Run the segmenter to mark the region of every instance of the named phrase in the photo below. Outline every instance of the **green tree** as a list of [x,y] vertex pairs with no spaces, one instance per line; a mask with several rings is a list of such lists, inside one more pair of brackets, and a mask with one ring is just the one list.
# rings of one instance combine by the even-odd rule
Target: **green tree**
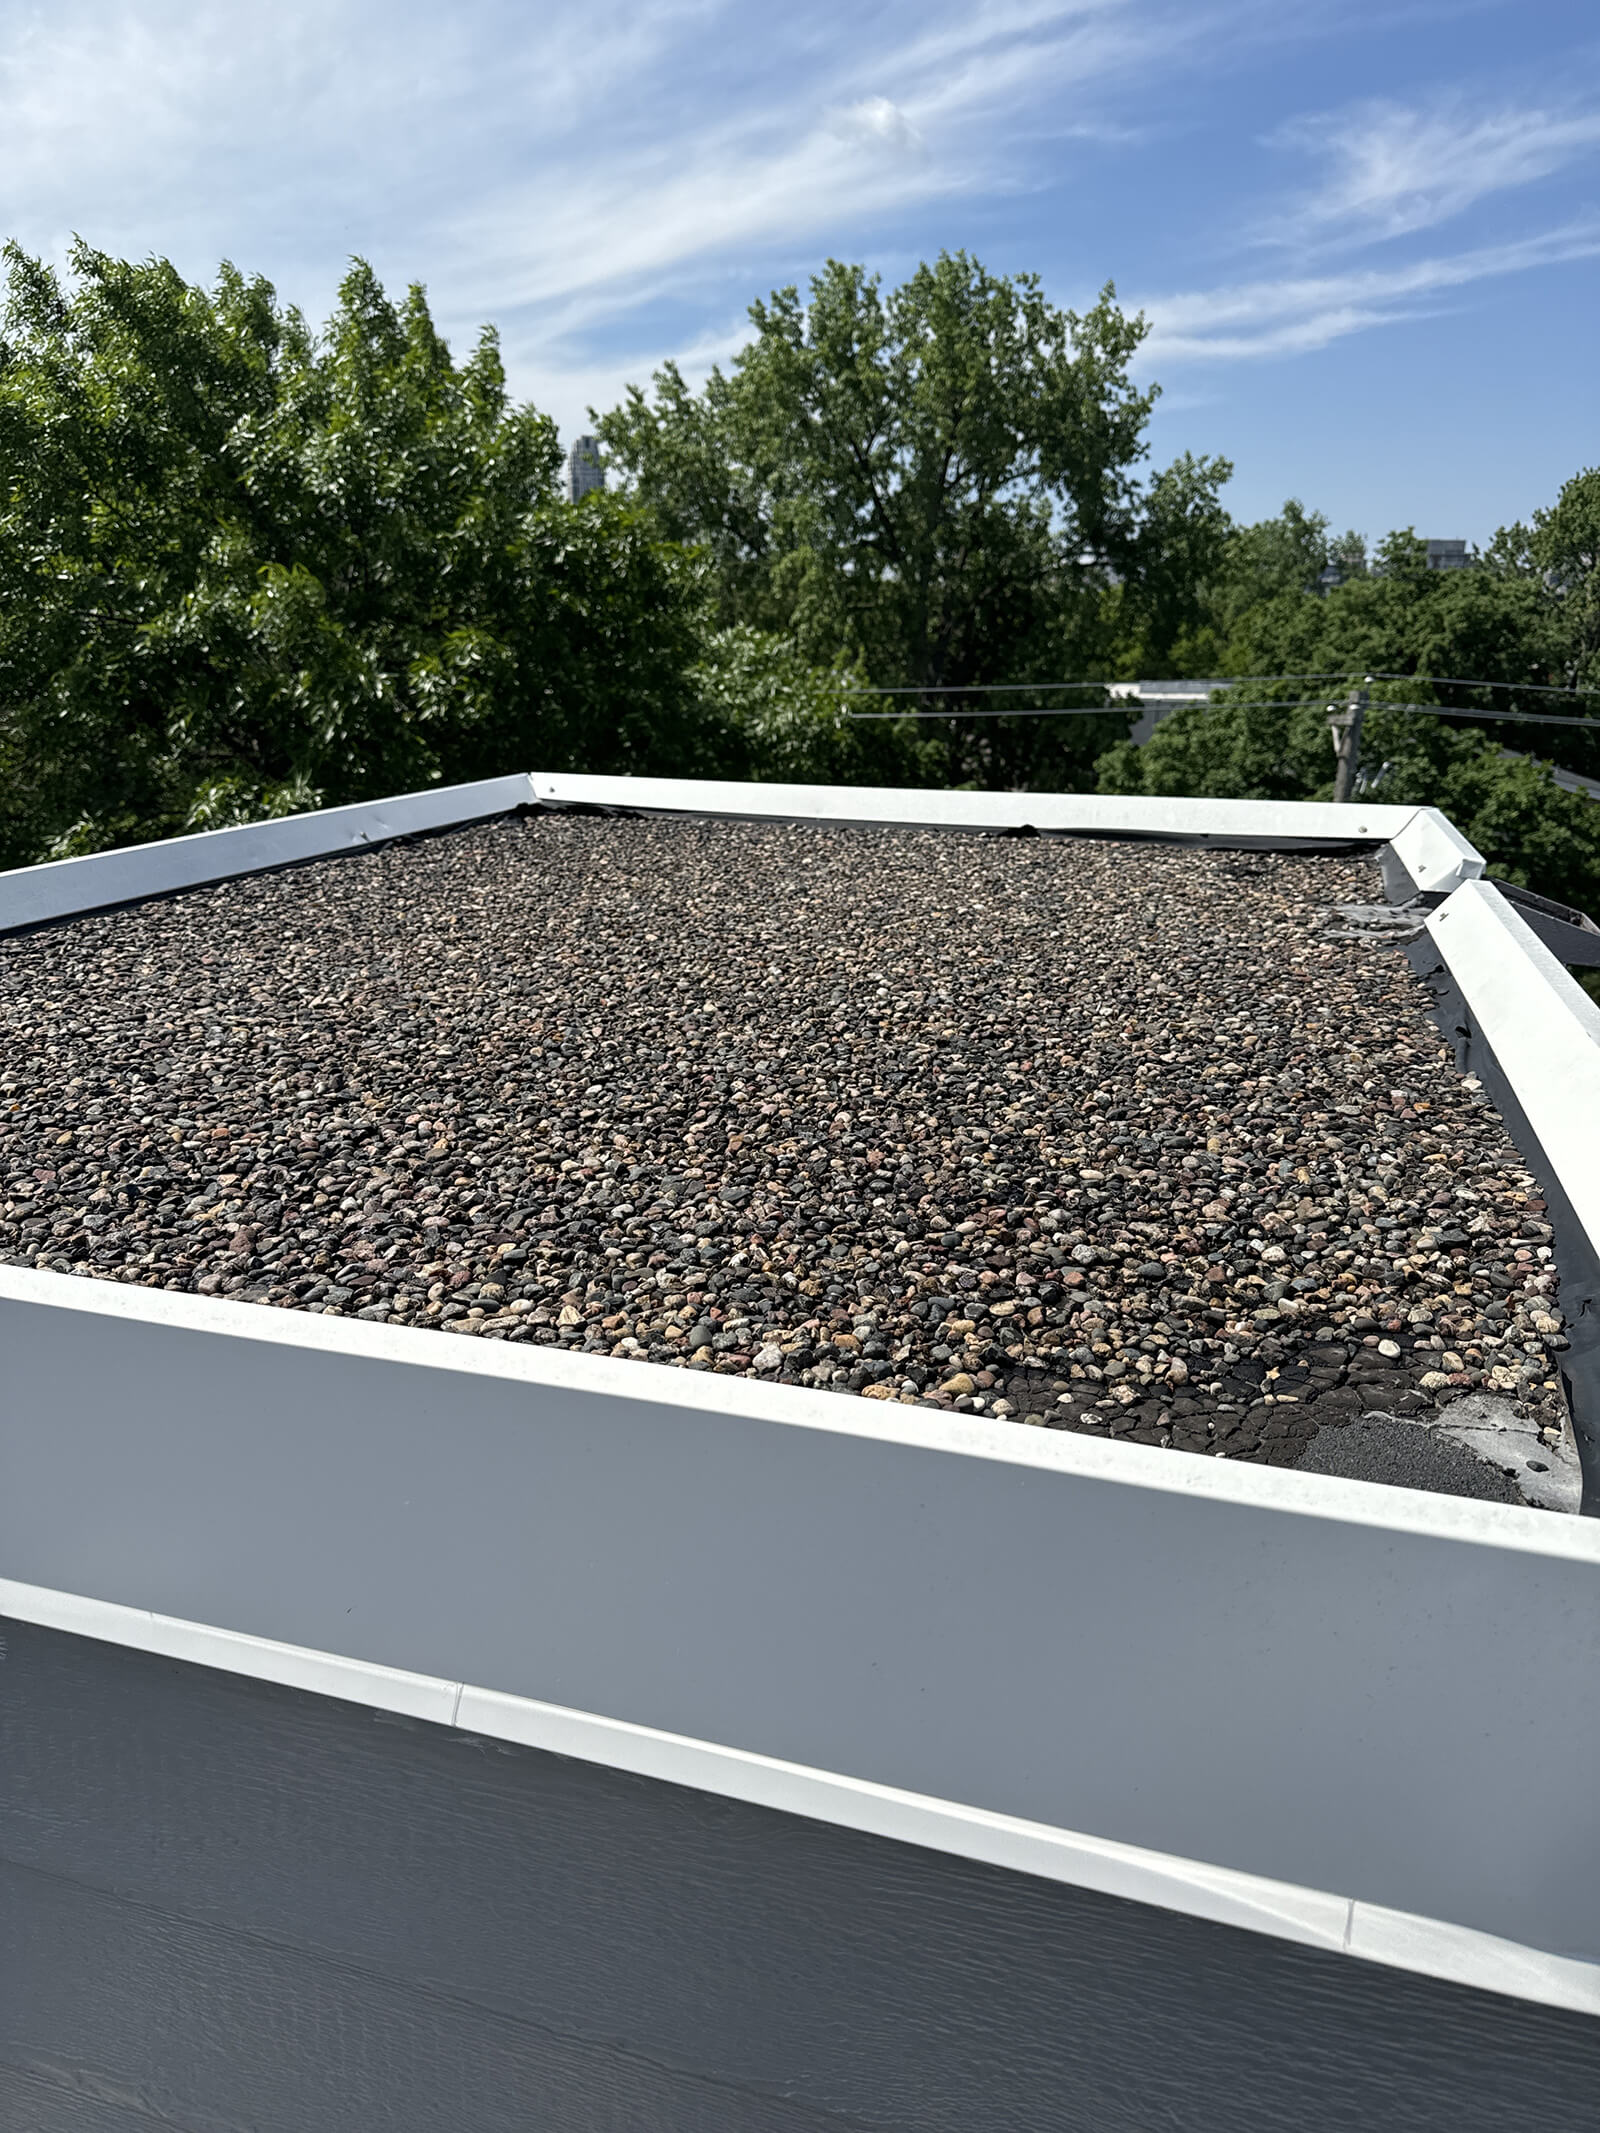
[[1248,656],[1248,640],[1240,640],[1241,625],[1259,609],[1281,599],[1293,603],[1322,589],[1319,581],[1336,554],[1346,574],[1354,574],[1355,557],[1343,551],[1359,546],[1358,537],[1346,535],[1338,552],[1328,538],[1328,520],[1291,497],[1278,517],[1241,526],[1231,522],[1218,493],[1229,471],[1226,462],[1185,456],[1151,482],[1146,494],[1140,551],[1127,578],[1114,589],[1109,605],[1118,678],[1175,676],[1210,677],[1241,669],[1235,662]]
[[[1174,646],[1172,672],[1208,678],[1231,670],[1232,641],[1244,616],[1281,596],[1293,599],[1312,593],[1331,559],[1327,519],[1320,513],[1308,512],[1298,498],[1289,498],[1278,517],[1239,527],[1224,520],[1218,527],[1214,549],[1192,581],[1195,606],[1183,635]],[[1162,670],[1147,665],[1142,671],[1154,673]]]
[[1278,517],[1235,529],[1226,551],[1219,621],[1230,632],[1248,609],[1284,594],[1301,595],[1315,591],[1320,577],[1334,557],[1327,518],[1319,512],[1307,510],[1298,498],[1288,498]]
[[[1375,684],[1363,731],[1362,758],[1369,791],[1384,802],[1437,806],[1483,853],[1491,873],[1585,908],[1600,909],[1600,806],[1586,796],[1556,786],[1550,763],[1506,750],[1493,727],[1479,730],[1413,711],[1412,704],[1440,702],[1445,692],[1403,680]],[[1335,685],[1302,694],[1269,681],[1244,684],[1169,715],[1142,750],[1124,744],[1101,758],[1102,791],[1274,799],[1332,798],[1334,758],[1328,727],[1328,705],[1345,693]]]
[[1237,536],[1218,493],[1232,472],[1228,461],[1185,454],[1150,482],[1142,500],[1141,524],[1128,552],[1112,612],[1119,645],[1115,663],[1120,678],[1209,675],[1221,656],[1224,632],[1220,626],[1218,589],[1225,581]]
[[[1050,306],[1034,277],[998,278],[963,254],[942,255],[889,293],[862,269],[830,261],[803,301],[793,287],[751,307],[754,335],[727,375],[717,370],[696,394],[671,364],[596,423],[613,465],[670,538],[695,544],[707,556],[721,622],[788,634],[810,662],[856,661],[879,687],[964,689],[1105,674],[1123,606],[1157,642],[1176,640],[1188,613],[1186,588],[1214,534],[1224,462],[1185,461],[1147,488],[1136,477],[1155,389],[1137,389],[1129,371],[1146,326],[1121,311],[1110,288],[1082,315]],[[1008,785],[1087,782],[1095,756],[1126,724],[1112,715],[1068,720],[981,717],[940,723],[935,737],[946,779]]]
[[720,738],[723,777],[822,784],[926,784],[938,780],[938,746],[910,720],[854,720],[850,709],[860,704],[864,678],[859,669],[840,664],[825,670],[805,660],[789,637],[738,623],[712,634],[692,677],[705,718]]
[[327,329],[318,336],[262,282],[224,266],[212,291],[189,287],[167,262],[123,263],[79,245],[70,282],[11,247],[0,373],[0,858],[18,860],[532,765],[636,770],[701,768],[715,747],[688,675],[701,646],[701,574],[634,509],[602,496],[574,511],[556,497],[557,438],[547,418],[509,403],[493,332],[459,365],[434,329],[420,288],[395,307],[363,263],[352,266]]
[[1519,524],[1501,531],[1491,549],[1491,557],[1505,573],[1535,577],[1549,607],[1561,682],[1588,695],[1591,712],[1600,693],[1600,468],[1588,468],[1567,481],[1552,508],[1535,512],[1531,530]]
[[[1352,577],[1322,598],[1307,592],[1279,592],[1239,614],[1228,638],[1225,671],[1247,675],[1363,677],[1368,674],[1418,677],[1402,691],[1405,699],[1465,711],[1582,714],[1583,702],[1561,703],[1542,693],[1546,686],[1569,679],[1568,616],[1560,598],[1531,562],[1506,559],[1506,536],[1478,568],[1428,571],[1424,545],[1408,527],[1380,542],[1371,571]],[[1600,736],[1542,724],[1529,730],[1529,746],[1567,768],[1600,775]],[[1303,686],[1294,681],[1252,694],[1292,698]],[[1332,683],[1304,684],[1308,700],[1320,705]],[[1513,742],[1514,734],[1494,721],[1483,729],[1495,741]],[[1457,677],[1495,686],[1462,686]]]

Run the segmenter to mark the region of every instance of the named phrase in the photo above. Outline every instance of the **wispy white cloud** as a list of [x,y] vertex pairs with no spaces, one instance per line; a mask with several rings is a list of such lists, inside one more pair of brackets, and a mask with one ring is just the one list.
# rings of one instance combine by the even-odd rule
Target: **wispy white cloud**
[[925,147],[923,138],[901,107],[885,96],[868,96],[839,111],[833,122],[834,130],[846,141],[880,145],[911,154],[921,153]]
[[549,174],[536,163],[470,203],[448,224],[464,284],[513,293],[515,302],[542,308],[545,325],[568,334],[656,300],[730,257],[769,247],[836,247],[865,225],[943,200],[1003,191],[1012,178],[1006,133],[993,122],[1000,108],[1017,121],[1057,116],[1062,99],[1080,97],[1106,77],[1138,69],[1161,41],[1165,10],[1127,0],[1035,0],[1035,4],[974,5],[948,0],[943,8],[892,4],[872,20],[875,33],[852,39],[797,76],[772,69],[733,109],[708,108],[697,125],[609,140],[603,164],[580,191],[567,190],[557,219],[542,211]]
[[1600,148],[1600,108],[1469,105],[1460,97],[1411,106],[1385,100],[1296,120],[1269,138],[1271,148],[1309,149],[1328,164],[1325,182],[1248,235],[1294,250],[1303,271],[1152,298],[1144,305],[1154,328],[1142,354],[1146,365],[1249,362],[1314,353],[1340,340],[1448,308],[1451,294],[1485,281],[1600,256],[1600,216],[1586,214],[1512,238],[1389,264],[1394,251],[1383,251],[1384,263],[1327,272],[1304,272],[1311,262],[1391,244],[1453,219],[1491,197],[1527,187]]
[[[1130,142],[1167,175],[1138,212],[1181,230],[1194,174],[1214,152],[1244,175],[1252,157],[1315,156],[1321,182],[1277,217],[1271,233],[1301,249],[1295,278],[1242,280],[1153,300],[1151,356],[1164,365],[1287,357],[1440,305],[1468,284],[1600,249],[1593,226],[1578,221],[1526,237],[1399,266],[1362,263],[1358,246],[1389,243],[1565,170],[1600,142],[1600,115],[1555,101],[1371,103],[1294,122],[1269,148],[1184,86],[1328,28],[1329,8],[1286,11],[1274,0],[874,0],[796,0],[781,14],[747,0],[498,0],[277,0],[270,10],[214,0],[11,0],[0,12],[0,137],[5,141],[5,234],[58,254],[71,230],[122,254],[165,252],[196,276],[225,256],[266,272],[316,316],[350,252],[365,253],[389,280],[426,279],[441,323],[460,342],[485,318],[501,323],[514,383],[572,427],[672,353],[694,377],[738,348],[748,297],[833,255],[932,254],[969,211],[1004,207],[1062,276],[1138,278],[1137,216],[1106,237]],[[1248,256],[1261,234],[1235,196],[1205,230],[1210,257]],[[1307,260],[1338,243],[1349,272],[1308,273]]]
[[655,346],[646,345],[618,352],[596,352],[579,343],[550,345],[540,350],[538,405],[547,410],[563,410],[565,428],[588,427],[588,411],[601,413],[622,403],[631,387],[647,388],[654,371],[670,358],[693,390],[702,386],[714,367],[726,370],[750,337],[750,324],[743,309],[735,306],[714,324],[689,336]]
[[1400,267],[1367,269],[1329,275],[1262,279],[1215,289],[1150,298],[1142,305],[1153,329],[1142,354],[1145,363],[1253,360],[1312,352],[1354,333],[1399,322],[1437,308],[1442,295],[1480,281],[1600,256],[1600,217],[1593,217],[1510,243],[1473,249],[1451,256],[1425,258]]
[[[662,331],[656,312],[724,314],[726,275],[737,270],[747,299],[770,261],[843,249],[873,228],[953,199],[992,196],[1027,180],[1014,145],[1020,132],[1057,139],[1114,124],[1100,92],[1171,61],[1200,30],[1203,11],[1174,0],[884,0],[870,12],[813,0],[778,18],[738,0],[552,0],[532,11],[512,0],[462,0],[446,11],[411,0],[280,0],[270,12],[198,0],[59,0],[0,13],[0,137],[5,138],[9,234],[54,253],[74,230],[117,252],[168,251],[191,273],[226,255],[269,272],[313,310],[325,305],[345,256],[361,250],[388,274],[421,274],[447,327],[458,334],[487,316],[501,321],[518,381],[547,397],[623,331],[643,352]],[[1207,0],[1220,15],[1260,0]]]
[[1529,186],[1600,148],[1600,106],[1505,104],[1486,109],[1452,97],[1419,107],[1384,99],[1294,121],[1273,136],[1276,146],[1307,150],[1327,165],[1324,181],[1268,226],[1267,234],[1295,244],[1318,239],[1389,239],[1445,223],[1491,195]]

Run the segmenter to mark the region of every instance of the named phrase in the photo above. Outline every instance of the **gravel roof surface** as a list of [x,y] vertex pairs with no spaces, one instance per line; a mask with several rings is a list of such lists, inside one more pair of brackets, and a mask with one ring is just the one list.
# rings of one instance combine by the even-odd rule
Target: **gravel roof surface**
[[1487,1099],[1455,1070],[1400,954],[1333,921],[1330,907],[1378,898],[1372,862],[948,832],[569,816],[521,817],[216,887],[0,942],[0,1257],[84,1274],[777,1379],[1288,1465],[1322,1428],[1371,1410],[1419,1413],[1481,1385],[1559,1428],[1555,1351],[1564,1347],[1544,1202]]

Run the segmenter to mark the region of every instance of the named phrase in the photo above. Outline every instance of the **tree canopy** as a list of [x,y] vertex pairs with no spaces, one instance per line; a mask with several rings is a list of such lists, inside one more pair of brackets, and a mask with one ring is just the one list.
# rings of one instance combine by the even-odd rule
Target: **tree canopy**
[[[1108,590],[1116,584],[1153,636],[1175,638],[1187,616],[1188,590],[1206,571],[1223,526],[1217,496],[1226,463],[1185,459],[1150,482],[1139,475],[1155,388],[1137,388],[1129,373],[1146,325],[1120,310],[1111,287],[1083,314],[1050,305],[1034,276],[994,277],[965,254],[943,255],[888,292],[861,268],[831,261],[802,297],[790,287],[751,307],[752,337],[727,374],[715,369],[697,394],[671,363],[596,424],[613,468],[669,535],[707,554],[722,623],[785,633],[812,662],[853,661],[877,688],[954,690],[1106,674],[1114,647]],[[1110,719],[954,722],[936,735],[944,777],[998,785],[1088,781],[1093,758],[1126,726]]]
[[[1348,682],[1378,675],[1361,742],[1367,789],[1386,800],[1438,806],[1481,848],[1493,872],[1579,904],[1600,905],[1600,806],[1555,784],[1551,763],[1600,776],[1600,734],[1567,727],[1462,721],[1427,715],[1427,708],[1585,717],[1600,709],[1600,695],[1580,693],[1594,657],[1584,637],[1594,582],[1594,504],[1600,483],[1587,474],[1568,484],[1554,509],[1500,536],[1487,555],[1465,570],[1430,571],[1424,545],[1409,528],[1385,536],[1369,567],[1354,540],[1327,544],[1325,525],[1291,504],[1279,520],[1240,530],[1230,544],[1230,568],[1213,595],[1219,672],[1252,677],[1206,703],[1185,707],[1163,722],[1143,749],[1114,748],[1099,762],[1101,789],[1272,798],[1329,797],[1334,770],[1326,707]],[[1323,597],[1297,577],[1319,561],[1319,570],[1341,553],[1353,573]]]
[[[11,246],[0,336],[0,865],[528,766],[823,781],[1306,797],[1332,790],[1325,707],[1339,680],[1378,676],[1362,749],[1368,790],[1449,811],[1504,875],[1600,907],[1600,810],[1552,781],[1550,763],[1600,778],[1600,723],[1515,728],[1472,714],[1600,711],[1600,469],[1586,469],[1462,570],[1434,571],[1411,528],[1369,544],[1293,498],[1276,517],[1241,526],[1225,510],[1226,460],[1190,454],[1152,470],[1147,431],[1157,389],[1134,376],[1146,329],[1109,287],[1082,313],[1051,305],[1034,276],[995,277],[965,254],[942,255],[896,288],[841,262],[752,306],[749,344],[696,392],[671,363],[597,423],[616,487],[567,503],[553,424],[509,395],[492,329],[459,361],[436,331],[420,287],[395,303],[356,260],[322,329],[229,265],[204,289],[158,258],[131,264],[78,245],[63,275]],[[1178,711],[1136,750],[1110,681],[1184,675],[1238,680],[1213,702]]]
[[714,757],[688,674],[699,650],[697,569],[638,513],[604,497],[575,512],[556,497],[557,437],[547,418],[509,403],[493,332],[459,365],[435,331],[420,288],[397,307],[358,261],[320,335],[258,279],[224,267],[211,291],[191,287],[164,261],[130,264],[78,246],[69,283],[13,246],[0,354],[0,858],[13,861],[482,774],[521,761],[610,769],[685,768]]

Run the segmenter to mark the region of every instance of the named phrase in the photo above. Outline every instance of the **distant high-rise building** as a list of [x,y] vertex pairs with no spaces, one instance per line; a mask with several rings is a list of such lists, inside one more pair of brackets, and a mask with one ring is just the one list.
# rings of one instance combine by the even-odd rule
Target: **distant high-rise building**
[[1464,539],[1429,539],[1426,544],[1427,554],[1427,569],[1432,570],[1444,570],[1463,569],[1469,567],[1468,544]]
[[569,501],[576,503],[592,491],[605,489],[605,479],[598,440],[591,436],[580,436],[575,441],[567,459],[567,492]]

